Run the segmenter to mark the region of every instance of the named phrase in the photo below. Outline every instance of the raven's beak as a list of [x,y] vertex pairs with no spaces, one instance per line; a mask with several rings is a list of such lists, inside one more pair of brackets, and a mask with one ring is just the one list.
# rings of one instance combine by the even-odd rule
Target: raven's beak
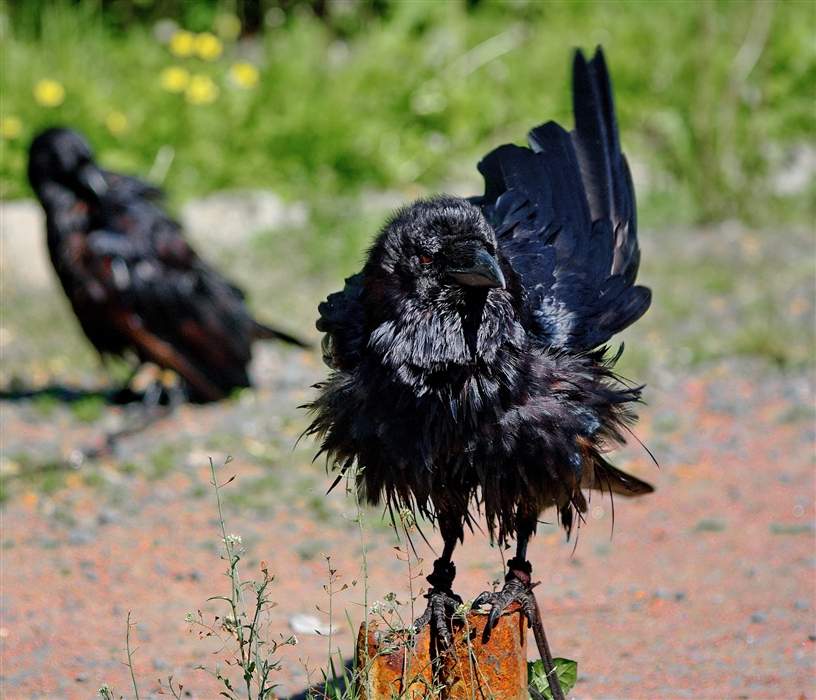
[[77,173],[77,177],[81,185],[96,196],[98,198],[102,197],[107,192],[108,186],[102,173],[94,163],[88,163],[80,167]]
[[499,266],[497,259],[485,250],[479,243],[468,243],[457,245],[451,253],[447,270],[448,277],[458,284],[464,286],[499,288],[505,289],[506,285],[504,276]]

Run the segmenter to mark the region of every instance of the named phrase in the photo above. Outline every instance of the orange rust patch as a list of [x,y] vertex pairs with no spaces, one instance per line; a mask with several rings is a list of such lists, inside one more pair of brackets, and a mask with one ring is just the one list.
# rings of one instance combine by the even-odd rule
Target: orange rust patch
[[519,606],[515,603],[503,613],[487,641],[483,636],[487,614],[474,611],[469,612],[464,620],[456,619],[452,623],[455,655],[446,652],[436,653],[428,626],[416,636],[411,646],[401,635],[380,631],[376,622],[370,623],[367,636],[365,625],[361,625],[357,642],[357,668],[365,668],[369,671],[359,679],[357,685],[362,700],[383,700],[397,696],[411,700],[429,699],[452,700],[486,700],[490,698],[526,698],[527,679],[526,620]]

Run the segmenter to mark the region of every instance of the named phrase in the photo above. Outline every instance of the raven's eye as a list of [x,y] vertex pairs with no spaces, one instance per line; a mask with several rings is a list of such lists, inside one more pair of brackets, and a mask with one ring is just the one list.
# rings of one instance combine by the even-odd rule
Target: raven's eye
[[422,263],[425,264],[429,264],[433,262],[433,258],[430,254],[423,253],[420,257]]

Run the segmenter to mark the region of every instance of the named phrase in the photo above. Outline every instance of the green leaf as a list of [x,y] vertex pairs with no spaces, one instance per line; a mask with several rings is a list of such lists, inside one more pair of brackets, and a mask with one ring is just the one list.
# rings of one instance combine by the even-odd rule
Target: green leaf
[[[562,658],[555,658],[553,661],[555,666],[554,671],[564,694],[568,693],[575,685],[577,678],[577,662]],[[528,662],[528,683],[532,686],[548,700],[553,699],[543,661],[540,659],[534,662]]]

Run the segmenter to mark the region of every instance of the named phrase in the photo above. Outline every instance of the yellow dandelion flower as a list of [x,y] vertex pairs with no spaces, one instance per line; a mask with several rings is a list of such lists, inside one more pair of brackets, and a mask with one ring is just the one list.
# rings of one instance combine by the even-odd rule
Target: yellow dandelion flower
[[173,66],[165,69],[160,75],[160,82],[163,89],[172,93],[179,93],[184,91],[189,86],[191,77],[189,72],[185,68],[178,66]]
[[202,74],[197,74],[192,76],[190,83],[185,92],[185,99],[192,104],[208,104],[213,102],[217,97],[219,92],[218,88],[209,76]]
[[210,32],[204,32],[195,37],[195,52],[203,59],[210,61],[216,60],[221,54],[223,49],[223,45],[220,39]]
[[23,124],[21,119],[15,116],[8,116],[0,119],[0,138],[10,140],[18,138],[22,132]]
[[113,136],[118,136],[122,134],[127,130],[128,124],[126,116],[122,113],[118,111],[111,111],[106,118],[106,126]]
[[246,62],[239,62],[232,65],[230,72],[231,81],[240,87],[247,89],[255,88],[259,81],[259,71],[253,64]]
[[50,108],[58,106],[64,102],[66,94],[65,89],[61,83],[53,79],[45,78],[40,80],[36,83],[33,91],[35,99],[41,106]]
[[187,57],[192,55],[196,49],[196,37],[194,33],[181,29],[174,33],[169,42],[169,50],[175,55],[181,57]]
[[213,28],[216,34],[222,39],[226,41],[233,41],[239,37],[241,30],[241,21],[235,14],[223,14],[216,17],[213,23]]

